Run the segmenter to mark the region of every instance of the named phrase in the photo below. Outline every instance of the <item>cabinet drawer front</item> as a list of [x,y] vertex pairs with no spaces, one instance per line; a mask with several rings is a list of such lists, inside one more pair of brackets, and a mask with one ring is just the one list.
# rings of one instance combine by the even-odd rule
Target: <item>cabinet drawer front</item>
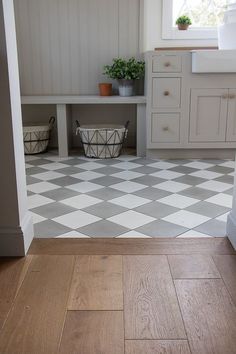
[[155,143],[175,143],[180,141],[180,114],[176,113],[156,113],[152,114],[152,122],[151,126],[152,132],[151,131],[152,142]]
[[180,108],[181,100],[181,79],[179,78],[153,78],[152,104],[153,108]]
[[153,58],[152,69],[153,73],[158,73],[166,72],[173,73],[177,73],[182,71],[182,59],[180,56],[170,55],[165,55],[163,56],[157,56]]

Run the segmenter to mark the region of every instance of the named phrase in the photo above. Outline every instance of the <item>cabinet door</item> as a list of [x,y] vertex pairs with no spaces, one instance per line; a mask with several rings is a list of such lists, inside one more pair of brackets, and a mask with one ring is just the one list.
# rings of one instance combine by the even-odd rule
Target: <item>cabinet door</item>
[[229,91],[228,113],[227,130],[227,135],[226,140],[229,141],[236,141],[236,89],[232,90],[229,90]]
[[222,142],[226,140],[226,125],[227,117],[228,95],[228,89],[192,89],[191,92],[190,122],[190,133],[189,142]]

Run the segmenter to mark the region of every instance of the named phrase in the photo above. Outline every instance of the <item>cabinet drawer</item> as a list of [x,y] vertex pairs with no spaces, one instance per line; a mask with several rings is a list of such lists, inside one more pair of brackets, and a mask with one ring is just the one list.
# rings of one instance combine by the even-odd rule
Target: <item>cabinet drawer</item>
[[177,73],[182,71],[182,59],[180,56],[172,55],[166,55],[162,56],[157,56],[153,58],[152,67],[153,74],[154,73],[160,73],[164,72],[168,73]]
[[155,113],[153,114],[152,115],[151,134],[153,144],[154,143],[175,143],[180,141],[180,114],[176,113]]
[[153,78],[152,104],[153,108],[180,108],[181,100],[181,79],[179,78]]

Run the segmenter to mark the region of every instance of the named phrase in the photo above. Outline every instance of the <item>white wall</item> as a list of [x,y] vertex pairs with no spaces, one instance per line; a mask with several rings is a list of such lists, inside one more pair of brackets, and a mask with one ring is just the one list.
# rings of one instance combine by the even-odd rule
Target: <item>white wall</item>
[[144,50],[147,51],[152,50],[157,47],[174,47],[181,46],[179,47],[186,46],[217,46],[217,40],[162,40],[162,1],[166,0],[144,0],[144,34]]

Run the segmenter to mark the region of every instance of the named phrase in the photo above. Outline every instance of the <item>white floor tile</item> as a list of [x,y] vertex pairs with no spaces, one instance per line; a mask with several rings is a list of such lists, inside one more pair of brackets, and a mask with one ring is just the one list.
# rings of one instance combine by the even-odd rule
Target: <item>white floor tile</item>
[[201,184],[197,185],[197,187],[208,190],[218,192],[223,192],[232,188],[232,185],[227,183],[220,182],[212,180],[205,182]]
[[154,186],[153,187],[158,189],[168,191],[173,193],[177,193],[191,187],[190,185],[185,184],[173,181],[168,181],[161,183]]
[[137,228],[152,222],[153,221],[155,221],[155,218],[150,217],[140,213],[138,213],[134,211],[128,211],[123,213],[112,217],[107,219],[108,220],[115,223],[128,228],[133,229]]
[[110,200],[109,202],[117,205],[122,206],[129,209],[136,208],[140,206],[148,203],[152,201],[151,200],[144,198],[139,197],[131,194],[127,194],[121,197]]
[[223,174],[218,173],[206,170],[200,170],[193,173],[190,173],[190,176],[198,177],[210,180],[223,176]]
[[214,166],[214,165],[209,163],[197,161],[193,161],[193,162],[188,163],[183,166],[193,168],[200,169],[206,169]]
[[157,168],[163,170],[164,170],[176,167],[177,165],[178,167],[178,165],[171,163],[163,161],[158,161],[160,162],[156,162],[148,165],[150,167]]
[[53,221],[54,221],[70,228],[75,229],[94,223],[102,219],[100,218],[84,212],[80,210],[58,217],[54,218]]
[[190,230],[188,231],[183,234],[182,234],[176,238],[212,238],[212,237],[206,234],[201,233],[194,230]]
[[135,231],[136,230],[133,230],[131,231],[116,237],[117,238],[151,238],[151,237]]
[[231,168],[235,168],[235,161],[225,161],[225,162],[219,165],[219,166]]
[[103,186],[89,182],[88,181],[86,182],[79,182],[81,183],[71,185],[66,187],[67,188],[71,190],[73,190],[82,193],[86,193],[100,189],[104,188],[104,186]]
[[27,186],[27,190],[28,190],[34,193],[43,193],[48,191],[53,190],[60,188],[60,187],[56,185],[49,182],[44,182],[46,181],[42,182],[41,182],[33,184]]
[[162,219],[162,220],[178,225],[185,227],[190,229],[198,226],[210,220],[210,218],[202,215],[190,212],[183,210],[181,210]]
[[217,217],[216,220],[223,221],[223,222],[227,222],[227,219],[230,212],[228,212],[224,214]]
[[175,179],[179,177],[184,176],[184,174],[172,171],[167,170],[164,170],[156,172],[150,175],[156,177],[163,179],[170,180]]
[[82,194],[71,198],[66,199],[61,201],[61,203],[78,209],[82,209],[99,203],[103,201],[85,194]]
[[64,174],[53,171],[47,171],[49,172],[45,172],[33,175],[33,177],[40,179],[40,180],[49,181],[53,179],[60,178],[60,177],[64,177]]
[[28,205],[29,209],[31,209],[54,202],[54,200],[45,197],[37,194],[33,195],[28,197]]
[[109,187],[126,193],[133,193],[140,190],[147,188],[147,186],[134,182],[130,181],[125,181],[111,186]]
[[45,159],[50,161],[57,162],[61,162],[69,160],[73,158],[72,156],[66,157],[60,157],[56,155],[54,157],[53,155],[51,156],[45,157]]
[[125,171],[124,171],[113,174],[110,176],[126,180],[130,180],[144,176],[144,174],[143,174],[129,170]]
[[93,162],[87,162],[80,164],[74,166],[85,170],[86,170],[90,171],[95,170],[106,166],[104,165],[99,163]]
[[133,161],[139,159],[139,157],[132,155],[121,155],[118,159],[118,160],[125,161]]
[[183,209],[195,204],[199,202],[197,199],[184,196],[176,194],[172,194],[172,195],[165,197],[157,201],[161,203],[162,203],[178,208]]
[[89,238],[91,237],[82,234],[76,231],[72,231],[58,236],[55,238]]
[[112,165],[112,167],[124,170],[131,170],[142,166],[143,165],[137,164],[134,162],[125,161],[123,162],[122,162]]
[[34,167],[34,166],[27,163],[25,163],[25,168],[27,169],[33,167]]
[[68,166],[68,165],[58,162],[53,162],[55,163],[50,163],[42,165],[40,165],[40,168],[44,168],[44,169],[52,171],[64,168],[67,168]]
[[33,161],[41,158],[39,156],[31,155],[25,155],[25,161],[28,162]]
[[92,171],[86,171],[84,172],[73,174],[70,176],[76,178],[86,181],[88,181],[98,178],[103,177],[106,175]]
[[47,220],[46,218],[39,215],[35,213],[31,212],[30,213],[32,217],[33,223],[34,224]]
[[207,199],[206,198],[206,202],[209,202],[218,205],[230,208],[232,208],[232,196],[222,193],[220,193],[216,195]]

